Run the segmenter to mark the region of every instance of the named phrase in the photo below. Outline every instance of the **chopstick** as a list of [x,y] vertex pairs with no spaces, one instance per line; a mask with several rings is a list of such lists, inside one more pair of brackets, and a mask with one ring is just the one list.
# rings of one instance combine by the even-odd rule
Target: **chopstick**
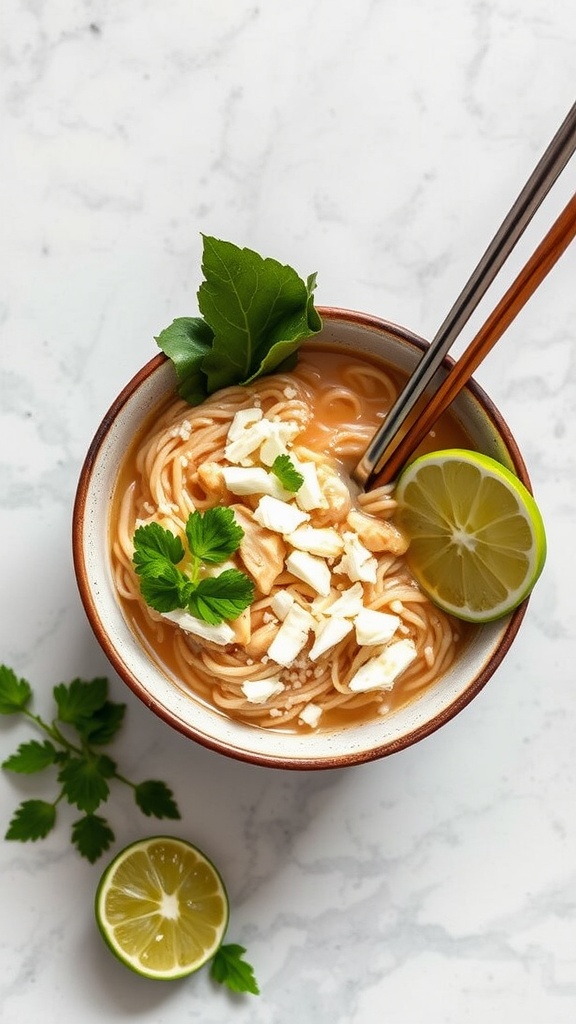
[[432,396],[428,404],[400,441],[374,479],[371,488],[392,482],[426,436],[439,417],[447,408],[544,279],[576,235],[576,192],[523,268],[478,332]]
[[576,149],[576,103],[574,103],[528,179],[433,339],[378,429],[351,474],[361,487],[368,489],[374,477],[378,477],[398,442],[404,423],[408,423],[410,415],[439,368],[449,350],[506,260],[546,195]]

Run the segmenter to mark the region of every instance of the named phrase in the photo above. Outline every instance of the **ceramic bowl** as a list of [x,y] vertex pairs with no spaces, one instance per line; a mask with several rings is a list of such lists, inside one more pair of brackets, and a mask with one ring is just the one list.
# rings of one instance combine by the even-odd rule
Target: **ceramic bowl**
[[[317,769],[349,766],[381,758],[421,740],[451,719],[475,697],[500,665],[517,633],[526,608],[526,602],[505,619],[479,627],[451,668],[437,683],[424,690],[411,703],[383,718],[342,729],[302,734],[272,731],[236,722],[206,704],[160,671],[144,650],[125,619],[114,592],[108,554],[108,517],[120,459],[152,408],[176,388],[172,364],[160,353],[146,364],[125,387],[106,414],[94,438],[81,471],[73,513],[73,554],[79,592],[92,628],[113,668],[129,687],[162,720],[191,739],[225,755],[256,764],[287,769]],[[382,357],[393,367],[410,373],[427,343],[405,329],[380,319],[348,310],[320,308],[324,329],[313,341]],[[482,389],[472,381],[460,394],[451,408],[476,448],[506,464],[530,487],[526,469],[516,444],[504,420]]]

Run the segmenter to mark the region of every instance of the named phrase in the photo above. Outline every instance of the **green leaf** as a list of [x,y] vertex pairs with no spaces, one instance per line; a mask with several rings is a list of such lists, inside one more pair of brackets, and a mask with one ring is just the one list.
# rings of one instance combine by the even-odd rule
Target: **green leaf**
[[235,620],[254,599],[254,585],[248,576],[236,569],[229,569],[214,577],[206,577],[200,581],[190,596],[188,603],[188,609],[192,615],[210,624],[218,624],[226,620]]
[[134,543],[135,549],[133,560],[136,572],[146,571],[158,559],[162,565],[166,560],[176,566],[184,558],[185,552],[181,539],[167,529],[163,528],[159,523],[154,522],[140,527],[134,533]]
[[56,817],[56,809],[54,804],[36,799],[31,799],[20,804],[11,821],[5,836],[6,840],[33,841],[44,838],[54,828]]
[[167,561],[162,566],[158,561],[147,568],[140,577],[140,589],[143,597],[147,604],[159,612],[168,612],[178,608],[186,608],[189,592],[193,587],[187,577],[178,569]]
[[256,981],[253,967],[242,958],[246,952],[245,947],[237,944],[226,944],[219,947],[211,963],[210,974],[215,981],[226,986],[233,991],[240,993],[246,992],[256,995],[260,994],[260,990]]
[[58,709],[58,717],[60,721],[75,725],[82,724],[104,705],[107,696],[108,682],[106,678],[96,678],[90,681],[84,681],[77,678],[67,685],[62,683],[54,687],[53,693]]
[[246,383],[264,372],[271,372],[300,346],[303,340],[320,329],[321,321],[311,300],[315,279],[312,275],[306,284],[292,268],[269,258],[264,258],[252,250],[204,235],[202,268],[205,278],[198,291],[199,308],[214,335],[211,348],[202,361],[202,369],[207,377],[208,394],[232,384]]
[[304,482],[304,478],[302,474],[297,471],[289,455],[285,454],[281,454],[276,457],[270,469],[276,476],[287,491],[294,492],[298,491],[302,486]]
[[135,800],[141,811],[147,816],[152,816],[157,818],[180,819],[180,814],[172,793],[165,783],[155,780],[147,780],[135,786]]
[[235,520],[233,509],[227,507],[217,506],[203,511],[195,511],[190,515],[186,524],[186,534],[190,550],[193,555],[205,563],[214,564],[219,564],[237,550],[244,535],[244,531]]
[[72,827],[72,841],[81,855],[93,863],[109,848],[115,837],[107,822],[101,817],[93,814],[89,814],[75,822]]
[[112,760],[104,754],[96,757],[70,757],[60,770],[58,777],[63,787],[63,792],[69,803],[74,804],[80,809],[90,814],[94,812],[100,804],[108,798],[109,792],[109,787],[106,780],[114,775],[116,766]]
[[17,752],[8,757],[1,766],[8,770],[20,773],[31,774],[42,770],[56,762],[58,758],[58,751],[50,741],[41,742],[33,740],[19,745]]
[[175,319],[171,325],[163,330],[155,340],[166,356],[170,358],[174,365],[178,380],[178,394],[192,406],[201,403],[207,395],[207,378],[201,367],[203,359],[210,349],[213,338],[213,331],[202,318],[183,317]]
[[82,735],[87,742],[92,745],[104,745],[109,743],[117,733],[122,725],[127,705],[106,701],[80,729]]
[[13,670],[5,665],[0,665],[0,714],[4,714],[8,715],[23,711],[27,707],[32,695],[32,691],[28,682],[23,679],[18,679]]

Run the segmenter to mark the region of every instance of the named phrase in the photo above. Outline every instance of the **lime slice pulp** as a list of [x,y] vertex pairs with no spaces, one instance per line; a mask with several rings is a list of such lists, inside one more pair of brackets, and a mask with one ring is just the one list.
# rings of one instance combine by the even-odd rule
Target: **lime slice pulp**
[[133,843],[119,853],[103,873],[97,888],[95,906],[96,919],[103,938],[113,953],[132,970],[150,978],[165,980],[181,977],[197,970],[213,957],[221,943],[228,923],[229,907],[225,886],[215,867],[201,851],[185,841],[171,837],[157,836]]
[[399,505],[399,524],[410,541],[407,557],[412,573],[424,592],[442,609],[462,619],[474,622],[488,622],[508,614],[528,596],[542,571],[546,555],[546,540],[542,517],[533,496],[514,474],[494,459],[473,451],[453,449],[423,455],[404,469],[397,483],[396,495]]

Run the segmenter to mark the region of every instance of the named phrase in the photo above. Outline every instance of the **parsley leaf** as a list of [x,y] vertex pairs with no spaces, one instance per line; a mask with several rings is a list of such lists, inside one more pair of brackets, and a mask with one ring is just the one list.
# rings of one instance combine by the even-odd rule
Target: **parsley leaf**
[[289,455],[285,454],[280,454],[274,460],[271,470],[279,480],[282,485],[287,491],[294,492],[298,491],[302,486],[304,482],[304,477],[295,467]]
[[107,799],[109,794],[109,786],[107,780],[114,776],[115,770],[115,764],[106,754],[94,757],[69,757],[60,770],[58,778],[62,784],[64,794],[68,801],[87,813],[93,813],[99,805]]
[[28,682],[23,679],[19,680],[13,670],[4,665],[0,665],[0,714],[4,714],[8,715],[23,711],[27,706],[30,700],[32,691]]
[[155,340],[164,353],[170,358],[174,366],[178,381],[178,394],[191,405],[200,404],[207,396],[207,378],[202,369],[202,361],[210,349],[214,335],[212,330],[203,318],[180,317],[174,320],[171,325],[163,330]]
[[178,318],[156,338],[157,344],[174,363],[179,385],[179,394],[191,404],[198,404],[208,395],[230,384],[244,384],[264,374],[272,372],[294,356],[302,342],[322,328],[322,321],[314,305],[313,295],[316,285],[316,274],[312,274],[304,282],[291,267],[229,242],[204,235],[202,265],[204,279],[196,295],[202,318]]
[[127,705],[106,701],[103,705],[94,712],[90,719],[77,726],[83,737],[88,743],[95,745],[104,745],[109,743],[119,730],[123,722]]
[[33,841],[43,838],[53,829],[56,818],[56,812],[55,805],[42,800],[32,799],[22,802],[17,809],[5,835],[6,840]]
[[260,990],[256,981],[253,968],[247,961],[243,960],[243,956],[246,952],[245,947],[237,944],[226,944],[219,947],[211,963],[210,974],[215,981],[226,986],[234,992],[248,992],[255,995],[260,994]]
[[233,509],[227,507],[217,506],[208,509],[203,512],[195,511],[190,515],[186,524],[186,534],[191,554],[203,562],[210,564],[217,564],[222,562],[237,550],[244,535],[244,531],[235,520]]
[[72,830],[72,841],[81,855],[93,863],[109,848],[114,839],[114,834],[107,823],[102,817],[93,814],[89,814],[73,823]]
[[53,688],[53,693],[58,709],[58,717],[61,721],[75,725],[88,719],[103,706],[106,700],[108,684],[106,678],[97,678],[88,682],[76,679],[69,684],[60,684]]
[[25,774],[31,774],[43,770],[57,761],[59,752],[51,742],[46,740],[42,743],[32,740],[19,746],[17,752],[8,757],[2,764],[3,769]]
[[196,617],[210,624],[218,624],[225,620],[234,620],[250,605],[254,598],[254,585],[247,575],[235,569],[229,569],[213,577],[206,577],[200,581],[190,596],[188,603],[188,610]]
[[153,816],[160,819],[164,818],[176,820],[181,817],[171,791],[163,782],[156,780],[148,780],[135,786],[134,792],[137,805],[146,816]]
[[235,619],[254,599],[254,585],[248,576],[236,569],[225,570],[217,576],[199,578],[202,563],[219,564],[236,551],[244,535],[242,528],[236,523],[232,509],[218,506],[201,512],[197,510],[190,514],[184,530],[189,547],[191,575],[184,573],[170,560],[177,557],[180,562],[186,556],[182,542],[174,534],[155,523],[137,528],[134,537],[134,567],[140,578],[141,594],[148,605],[161,613],[181,608],[209,624],[217,624],[227,619]]

